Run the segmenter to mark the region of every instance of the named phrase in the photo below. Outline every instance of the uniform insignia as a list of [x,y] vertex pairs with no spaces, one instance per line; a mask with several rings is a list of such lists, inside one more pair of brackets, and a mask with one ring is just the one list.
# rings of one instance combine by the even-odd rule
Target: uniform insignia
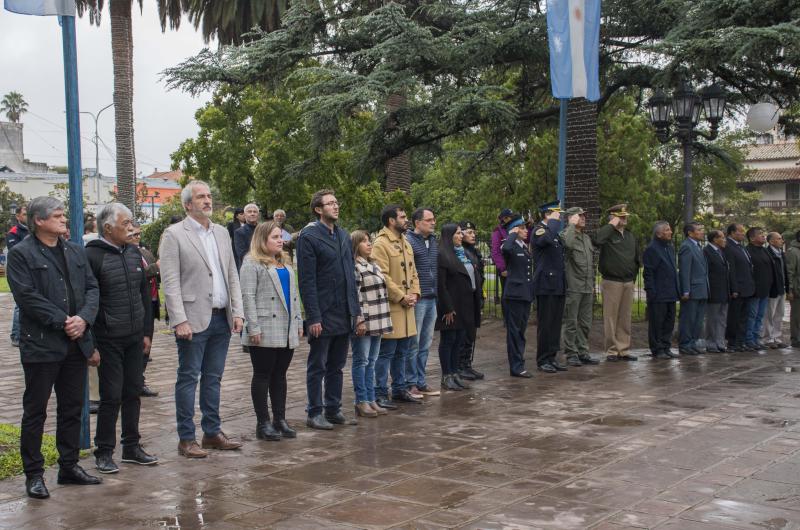
[[544,228],[540,228],[535,231],[535,235],[537,236],[541,236],[545,234],[546,230]]

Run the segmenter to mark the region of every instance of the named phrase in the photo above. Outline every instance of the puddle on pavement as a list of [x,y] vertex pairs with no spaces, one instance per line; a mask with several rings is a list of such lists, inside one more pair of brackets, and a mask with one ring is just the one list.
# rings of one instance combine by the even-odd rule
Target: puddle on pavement
[[639,426],[645,423],[643,420],[637,418],[624,416],[607,416],[595,419],[589,422],[589,424],[598,425],[604,425],[614,427],[620,427]]

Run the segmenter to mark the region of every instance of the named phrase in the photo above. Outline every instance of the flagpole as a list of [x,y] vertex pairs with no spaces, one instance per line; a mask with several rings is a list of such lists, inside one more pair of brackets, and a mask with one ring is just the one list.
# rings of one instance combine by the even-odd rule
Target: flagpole
[[[69,187],[69,203],[68,207],[69,215],[71,240],[78,244],[83,245],[83,199],[80,142],[79,109],[76,36],[75,16],[60,16],[64,65],[68,159]],[[87,449],[91,446],[90,439],[88,373],[84,393],[84,403],[81,421],[81,449]]]
[[565,200],[565,183],[567,139],[567,120],[568,98],[560,98],[559,129],[558,173],[557,180],[557,197],[560,202],[562,208],[566,207]]

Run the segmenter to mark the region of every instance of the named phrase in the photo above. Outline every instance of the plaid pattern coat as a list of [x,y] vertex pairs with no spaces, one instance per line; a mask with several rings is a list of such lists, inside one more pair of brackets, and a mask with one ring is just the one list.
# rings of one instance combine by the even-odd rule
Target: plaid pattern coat
[[362,315],[367,327],[367,335],[376,336],[392,332],[392,327],[386,282],[380,267],[376,264],[358,257],[355,261],[356,288],[358,292]]

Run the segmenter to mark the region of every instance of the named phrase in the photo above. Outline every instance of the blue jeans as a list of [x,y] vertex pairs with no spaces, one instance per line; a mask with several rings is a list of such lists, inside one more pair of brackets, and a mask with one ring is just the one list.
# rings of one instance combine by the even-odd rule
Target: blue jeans
[[747,313],[746,344],[755,344],[759,343],[761,330],[764,317],[768,303],[769,298],[753,298],[748,299]]
[[11,330],[10,337],[12,341],[19,341],[20,333],[20,323],[19,308],[15,303],[14,307],[12,319],[12,326]]
[[199,402],[202,415],[201,426],[203,433],[213,437],[221,431],[221,423],[219,412],[221,379],[223,374],[231,335],[230,327],[225,314],[213,314],[207,330],[193,334],[191,340],[176,339],[178,350],[178,365],[175,395],[177,429],[180,441],[196,440],[194,419],[195,393],[198,381],[200,382]]
[[380,397],[388,398],[388,380],[389,372],[391,369],[392,383],[392,395],[399,394],[406,389],[406,360],[413,345],[416,341],[415,336],[399,339],[392,339],[382,338],[380,345],[380,350],[378,358],[375,365],[375,394]]
[[375,401],[375,364],[380,351],[381,339],[381,335],[375,336],[351,336],[352,354],[352,363],[351,372],[353,383],[356,403]]
[[417,335],[409,353],[406,365],[406,379],[408,386],[415,386],[419,388],[426,386],[425,372],[437,316],[436,298],[420,298],[415,306],[415,316],[417,331]]

